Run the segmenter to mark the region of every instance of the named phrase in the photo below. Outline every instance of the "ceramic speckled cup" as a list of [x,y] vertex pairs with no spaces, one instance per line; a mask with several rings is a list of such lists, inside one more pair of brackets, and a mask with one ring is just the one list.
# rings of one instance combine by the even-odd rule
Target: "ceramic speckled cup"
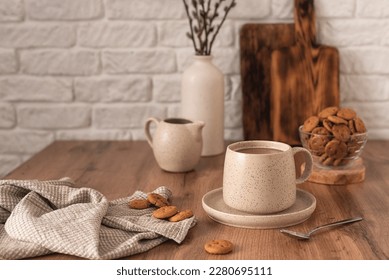
[[[238,210],[258,214],[268,214],[278,212],[286,209],[290,207],[295,203],[296,197],[296,185],[305,181],[309,176],[312,170],[312,157],[308,150],[298,147],[292,147],[284,143],[271,141],[242,141],[231,144],[227,148],[224,167],[223,182],[223,197],[225,204]],[[300,168],[299,164],[305,164],[305,169],[299,178],[296,178],[296,168]],[[299,154],[298,161],[296,154]]]

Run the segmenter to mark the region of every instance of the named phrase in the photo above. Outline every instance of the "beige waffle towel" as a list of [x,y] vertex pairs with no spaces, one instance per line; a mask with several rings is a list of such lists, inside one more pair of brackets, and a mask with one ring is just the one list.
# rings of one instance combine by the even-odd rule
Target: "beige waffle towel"
[[[68,178],[57,180],[48,181],[26,180],[0,180],[0,259],[19,259],[49,254],[53,252],[67,254],[89,259],[116,259],[146,251],[169,239],[182,243],[188,231],[196,222],[195,217],[176,223],[156,219],[151,216],[154,207],[143,210],[129,209],[128,202],[134,198],[146,198],[146,193],[137,190],[132,196],[109,202],[101,193],[90,188],[76,188],[75,184]],[[172,195],[170,190],[165,187],[160,187],[153,191],[168,198]]]

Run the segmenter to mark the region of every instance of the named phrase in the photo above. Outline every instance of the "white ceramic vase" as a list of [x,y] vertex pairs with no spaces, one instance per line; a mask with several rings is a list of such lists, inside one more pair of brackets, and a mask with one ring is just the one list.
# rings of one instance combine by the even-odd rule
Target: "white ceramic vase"
[[198,55],[193,57],[193,62],[184,72],[182,77],[181,98],[181,114],[183,118],[202,121],[206,124],[203,129],[203,141],[202,156],[209,156],[221,154],[225,150],[224,143],[224,75],[212,62],[212,56],[202,56]]

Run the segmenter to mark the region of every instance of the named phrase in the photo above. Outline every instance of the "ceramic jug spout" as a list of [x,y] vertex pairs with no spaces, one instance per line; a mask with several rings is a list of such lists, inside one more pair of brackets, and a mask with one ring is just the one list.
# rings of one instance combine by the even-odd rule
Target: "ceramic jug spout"
[[194,121],[188,126],[193,136],[196,140],[202,139],[202,129],[204,128],[205,124],[205,122],[201,121]]
[[205,122],[201,121],[197,121],[193,122],[193,123],[197,128],[200,132],[201,131],[205,125]]

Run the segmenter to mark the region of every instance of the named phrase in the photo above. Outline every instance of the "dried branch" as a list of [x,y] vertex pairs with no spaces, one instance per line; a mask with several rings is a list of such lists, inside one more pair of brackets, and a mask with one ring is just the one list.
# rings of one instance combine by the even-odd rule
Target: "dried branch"
[[[192,40],[196,55],[210,55],[214,41],[227,17],[228,14],[232,8],[236,6],[236,0],[231,0],[230,5],[222,5],[226,0],[216,0],[212,11],[211,4],[213,0],[191,0],[192,9],[188,5],[187,0],[183,0],[190,27],[190,34],[189,32],[186,34],[188,38]],[[218,11],[221,6],[224,6],[224,14],[222,19],[218,25],[214,22],[219,15]]]
[[[211,50],[214,42],[221,28],[221,27],[226,19],[228,14],[232,8],[236,6],[236,4],[235,0],[232,0],[232,1],[229,6],[225,7],[224,11],[225,11],[224,17],[223,18],[221,22],[218,26],[216,31],[213,36],[212,40],[211,40],[209,49],[209,53],[211,53]],[[224,0],[220,0],[222,1]]]
[[[195,39],[194,40],[193,24],[193,20],[190,15],[189,8],[189,7],[185,0],[183,0],[183,1],[187,15],[189,21],[190,29],[190,33],[187,33],[187,37],[192,40],[194,48],[196,53],[198,53],[199,50],[198,50]],[[196,1],[191,1],[194,2]]]

